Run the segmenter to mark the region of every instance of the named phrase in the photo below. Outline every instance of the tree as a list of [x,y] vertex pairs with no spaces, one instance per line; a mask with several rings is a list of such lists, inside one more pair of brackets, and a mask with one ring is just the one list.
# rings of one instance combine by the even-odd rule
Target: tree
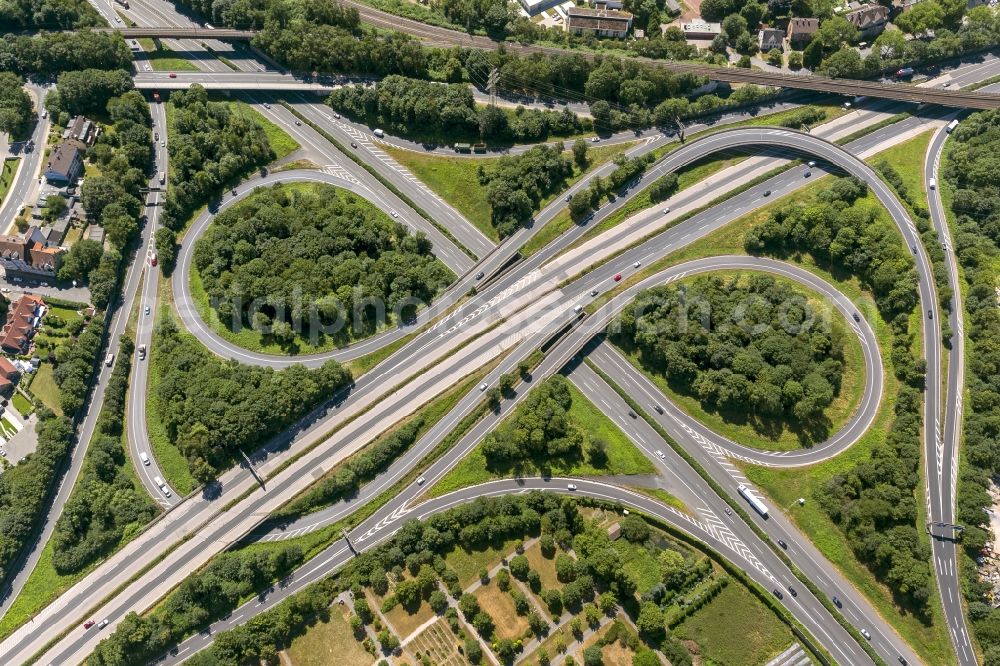
[[847,19],[838,15],[822,21],[813,41],[818,40],[827,52],[835,51],[845,44],[851,44],[857,41],[858,37],[858,31]]
[[591,645],[584,650],[584,666],[603,666],[602,648],[597,645]]
[[525,580],[530,570],[530,565],[528,559],[523,555],[517,555],[510,560],[510,573],[519,580]]
[[633,543],[643,543],[649,538],[650,532],[649,526],[644,519],[634,514],[630,514],[621,521],[621,533],[624,538]]
[[591,201],[592,197],[589,190],[581,190],[572,196],[569,203],[569,209],[571,217],[575,220],[580,220],[587,216],[592,211],[592,205]]
[[812,41],[807,45],[802,53],[803,61],[804,66],[812,69],[816,69],[821,65],[823,56],[823,42],[815,36]]
[[588,147],[587,142],[581,138],[575,141],[572,149],[575,163],[582,169],[588,165]]
[[25,131],[33,115],[33,104],[30,97],[23,87],[23,80],[18,76],[9,72],[0,72],[0,132],[5,132],[13,136]]
[[837,78],[859,78],[865,75],[865,67],[860,55],[856,49],[849,47],[844,47],[833,54],[824,62],[823,68],[830,77]]
[[664,633],[665,623],[665,619],[662,611],[657,604],[647,601],[642,603],[638,617],[636,621],[636,626],[640,633],[648,639],[653,641],[657,641],[661,639]]
[[912,35],[920,35],[924,33],[937,30],[944,25],[945,17],[944,9],[937,0],[925,0],[927,1],[915,4],[906,11],[898,15],[894,20],[895,25],[901,30]]
[[788,66],[790,69],[797,70],[802,68],[804,63],[803,58],[803,53],[799,51],[791,51],[788,56]]
[[488,139],[503,136],[507,131],[507,115],[503,110],[495,106],[488,105],[481,108],[479,112],[479,128],[481,136],[485,139]]
[[82,283],[87,277],[99,264],[103,251],[102,245],[95,241],[87,239],[79,239],[64,256],[58,274],[59,280],[76,280]]
[[773,48],[767,53],[767,57],[768,63],[774,66],[779,67],[783,64],[783,54],[781,50],[777,48]]
[[607,101],[603,100],[599,100],[590,104],[590,112],[595,128],[599,130],[610,130],[612,126],[611,117],[611,108]]
[[478,641],[473,638],[468,638],[465,642],[465,657],[473,664],[478,664],[482,662],[483,656],[481,647]]
[[748,24],[747,19],[739,14],[731,14],[722,21],[721,27],[727,36],[731,45],[735,46],[737,39],[747,33]]

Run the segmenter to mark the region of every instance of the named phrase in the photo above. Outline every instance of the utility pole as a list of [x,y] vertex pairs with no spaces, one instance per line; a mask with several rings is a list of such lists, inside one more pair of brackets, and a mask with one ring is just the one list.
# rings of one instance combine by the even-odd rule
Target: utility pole
[[499,79],[499,72],[494,66],[491,70],[487,80],[487,89],[490,94],[490,105],[496,106],[496,89]]

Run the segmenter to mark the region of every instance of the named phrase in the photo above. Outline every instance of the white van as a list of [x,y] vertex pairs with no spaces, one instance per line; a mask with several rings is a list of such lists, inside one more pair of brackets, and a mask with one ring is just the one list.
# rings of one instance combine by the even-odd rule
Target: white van
[[162,487],[165,485],[164,482],[161,477],[157,476],[154,477],[154,482],[158,487]]
[[150,461],[148,455],[144,452],[140,452],[139,457],[141,461],[144,466],[148,466],[150,465]]
[[373,133],[376,137],[383,138],[384,138],[384,131],[381,129],[375,129]]
[[110,368],[113,364],[114,360],[114,354],[112,353],[108,353],[105,360],[105,365]]
[[936,189],[936,179],[932,177],[929,181],[929,187],[931,190]]

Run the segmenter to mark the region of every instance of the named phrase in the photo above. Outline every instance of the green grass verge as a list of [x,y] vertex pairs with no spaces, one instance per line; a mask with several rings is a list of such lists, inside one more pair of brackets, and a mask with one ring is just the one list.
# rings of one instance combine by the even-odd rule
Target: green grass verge
[[[785,451],[799,449],[805,445],[795,427],[794,417],[787,419],[781,431],[771,434],[759,433],[752,424],[739,420],[743,414],[724,414],[706,410],[695,394],[682,392],[668,381],[667,377],[646,367],[642,362],[640,353],[634,349],[626,349],[622,353],[633,365],[653,382],[677,405],[688,415],[709,427],[712,431],[731,440],[756,449]],[[846,320],[828,304],[822,296],[792,280],[772,275],[777,282],[784,284],[805,297],[818,316],[830,315],[832,340],[843,342],[844,366],[840,391],[824,413],[830,425],[827,436],[834,434],[847,423],[859,404],[865,387],[864,358],[859,338],[848,329]],[[726,277],[736,277],[744,273],[722,271],[710,274]],[[688,278],[681,283],[690,283],[694,278]],[[733,253],[740,254],[739,250],[733,248]]]
[[20,160],[12,159],[5,159],[0,170],[0,205],[4,200],[12,182]]
[[543,468],[540,463],[544,462],[545,470],[554,475],[581,476],[596,476],[650,474],[655,473],[655,468],[614,423],[591,403],[575,386],[569,385],[572,403],[568,413],[570,419],[593,439],[603,439],[607,444],[607,465],[598,469],[582,458],[570,460],[548,459],[541,461],[528,461],[511,470],[490,470],[480,445],[476,447],[456,466],[443,477],[428,493],[432,498],[458,489],[495,479],[514,475],[529,476],[542,474]]
[[145,52],[145,56],[154,71],[171,71],[194,72],[199,71],[196,65],[189,59],[177,56],[169,47],[162,43],[157,44],[152,38],[139,38],[138,40]]
[[[495,242],[499,242],[499,237],[491,222],[491,209],[486,196],[486,188],[479,183],[477,174],[480,166],[489,169],[503,158],[462,158],[433,154],[425,154],[398,148],[382,147],[385,151],[463,215],[486,236]],[[632,142],[589,149],[588,153],[590,160],[587,169],[582,170],[574,164],[574,174],[567,180],[566,187],[571,186],[587,172],[609,161],[632,146]],[[542,201],[539,206],[539,210],[553,199],[555,194]]]
[[230,107],[240,113],[251,116],[263,129],[268,141],[275,153],[275,159],[279,160],[300,148],[300,144],[287,133],[277,125],[269,120],[249,105],[243,102],[230,102]]
[[[679,625],[674,632],[679,638],[696,642],[705,663],[733,666],[752,666],[765,663],[792,645],[796,640],[788,627],[743,586],[738,584],[729,584],[724,587],[718,595]],[[742,627],[741,631],[734,631],[734,627]]]

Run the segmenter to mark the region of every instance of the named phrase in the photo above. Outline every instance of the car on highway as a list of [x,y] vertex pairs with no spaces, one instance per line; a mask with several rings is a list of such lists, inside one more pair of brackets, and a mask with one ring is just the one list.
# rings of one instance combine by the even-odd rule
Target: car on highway
[[571,201],[573,195],[571,194],[567,194],[565,200],[567,202]]
[[665,459],[665,455],[663,451],[658,449],[655,452],[658,457],[662,459]]
[[908,663],[907,660],[901,655],[897,657],[898,662],[903,666],[907,666]]
[[670,208],[668,207],[664,207],[666,208],[662,209],[662,214],[667,215],[665,214],[669,214],[670,210]]
[[837,607],[840,608],[842,607],[842,603],[837,596],[833,596],[832,599],[833,604]]
[[355,149],[358,147],[356,143],[352,141],[351,143],[350,141],[350,146]]
[[597,296],[599,292],[597,289],[593,289],[590,293],[592,297],[596,297]]
[[90,619],[83,624],[83,628],[86,630],[90,628],[95,625],[95,621],[92,619]]
[[771,190],[765,190],[765,192],[763,194],[764,197],[769,197],[771,194]]
[[398,218],[398,214],[395,210],[391,210],[390,213],[391,217],[396,218]]
[[655,411],[660,414],[662,415],[664,412],[663,408],[658,404],[654,404],[653,406]]
[[637,415],[633,410],[629,410],[628,414],[631,418],[636,419],[637,417]]
[[154,134],[154,141],[159,141],[159,134],[160,133],[156,132]]
[[784,540],[780,539],[778,539],[778,543],[781,548],[786,549],[787,549],[787,544]]
[[169,73],[169,78],[177,78],[177,74],[173,72]]
[[583,306],[578,304],[579,305],[574,306],[573,311],[574,313],[578,314],[583,310]]
[[929,309],[928,309],[927,313],[928,319],[933,319],[933,311]]
[[145,452],[140,452],[139,457],[144,466],[148,466],[150,465],[150,461],[147,453]]
[[270,109],[271,107],[271,105],[270,104],[265,102],[263,105],[265,109]]
[[853,317],[856,322],[860,322],[860,320],[861,320],[859,315],[856,311],[854,314],[853,312]]
[[114,360],[114,354],[112,353],[108,353],[105,360],[105,365],[110,368],[113,364]]
[[615,282],[617,282],[621,281],[622,277],[621,274],[616,274],[613,279],[614,279]]
[[638,268],[641,266],[641,262],[639,261],[637,261],[633,263],[634,268]]
[[481,384],[479,388],[481,392],[486,390],[488,388],[488,384],[485,382]]
[[145,315],[149,315],[150,313],[150,308],[147,304],[144,308],[144,313]]
[[334,113],[333,116],[336,119],[340,119],[341,117],[342,116],[338,113]]
[[424,476],[420,476],[416,481],[416,482],[418,486],[423,485],[423,484],[426,480]]
[[872,637],[870,632],[866,629],[863,628],[859,630],[863,637],[864,636],[868,641],[872,640]]
[[731,509],[727,506],[724,511],[727,516],[730,516],[732,513]]
[[302,124],[300,120],[296,120],[295,123],[296,126],[301,126]]
[[379,138],[384,138],[385,134],[383,130],[381,129],[375,129],[373,132],[374,135]]
[[773,591],[773,595],[780,600],[783,599],[783,595],[781,591],[779,589],[775,588]]
[[593,138],[592,136],[591,142],[596,143],[601,141],[599,140],[601,140],[599,136],[594,136]]
[[797,592],[794,587],[790,586],[788,588],[789,593],[793,596],[791,597],[797,597]]
[[98,629],[102,629],[108,625],[109,624],[109,620],[107,619],[103,619],[97,626]]
[[160,147],[165,147],[166,143],[165,140],[163,140],[160,145],[162,146]]
[[575,484],[571,483],[570,482],[567,486],[567,489],[571,491],[575,491],[577,490],[577,486]]
[[138,355],[140,360],[144,360],[146,356],[146,345],[144,344],[138,348]]
[[804,177],[808,179],[811,175],[811,171],[808,171],[808,170],[804,173]]
[[481,280],[484,276],[485,275],[484,271],[480,271],[475,277],[476,280]]
[[6,457],[7,455],[6,451],[2,449],[0,449],[0,457]]

